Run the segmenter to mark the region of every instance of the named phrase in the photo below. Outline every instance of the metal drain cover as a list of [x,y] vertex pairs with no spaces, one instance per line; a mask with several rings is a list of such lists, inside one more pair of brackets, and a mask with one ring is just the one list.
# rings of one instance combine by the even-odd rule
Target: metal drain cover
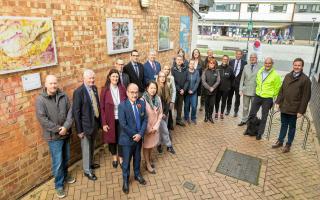
[[189,181],[185,181],[183,185],[183,187],[189,190],[194,190],[195,188],[195,184],[193,184],[193,183]]
[[216,170],[216,172],[235,178],[244,181],[248,182],[255,185],[258,185],[258,182],[260,170],[262,162],[262,160],[261,159],[234,151],[226,149],[221,160],[220,161]]

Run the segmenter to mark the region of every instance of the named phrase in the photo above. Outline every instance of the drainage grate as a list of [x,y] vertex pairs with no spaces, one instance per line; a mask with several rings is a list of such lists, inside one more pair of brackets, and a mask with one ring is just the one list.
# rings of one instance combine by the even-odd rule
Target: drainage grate
[[194,190],[195,188],[195,184],[193,184],[193,183],[189,181],[185,181],[183,185],[183,187],[189,190]]
[[258,182],[261,165],[262,164],[262,160],[261,159],[234,151],[226,149],[221,160],[220,161],[216,170],[216,172],[244,181],[251,183],[251,184],[258,185]]

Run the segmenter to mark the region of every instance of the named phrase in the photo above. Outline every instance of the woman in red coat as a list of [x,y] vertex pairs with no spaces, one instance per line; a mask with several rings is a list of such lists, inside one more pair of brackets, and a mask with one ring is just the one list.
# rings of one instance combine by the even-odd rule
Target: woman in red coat
[[118,105],[126,99],[126,91],[124,87],[120,84],[119,77],[119,72],[115,69],[111,69],[107,77],[105,85],[101,92],[100,99],[101,116],[103,129],[103,141],[108,144],[109,150],[112,154],[113,160],[112,164],[115,169],[118,165],[118,155],[119,157],[120,166],[122,163],[122,153],[121,148],[118,144],[119,135],[120,131],[119,129],[118,114]]

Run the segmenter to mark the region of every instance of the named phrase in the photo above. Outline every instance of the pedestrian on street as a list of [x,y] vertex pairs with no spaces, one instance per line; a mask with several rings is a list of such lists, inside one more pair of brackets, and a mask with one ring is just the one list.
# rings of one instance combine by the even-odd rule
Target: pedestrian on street
[[256,140],[261,140],[262,136],[264,132],[267,119],[269,112],[273,105],[273,101],[277,96],[279,92],[281,85],[281,80],[280,76],[273,67],[273,58],[267,57],[264,62],[264,66],[258,71],[256,79],[256,95],[254,98],[251,108],[249,116],[249,120],[254,118],[261,107],[262,111],[261,121],[259,125],[258,133],[256,136]]
[[41,94],[37,97],[36,104],[36,114],[43,131],[43,138],[47,141],[49,148],[51,158],[52,172],[54,179],[56,194],[58,198],[63,198],[66,196],[64,190],[64,184],[65,182],[70,184],[75,182],[77,180],[68,174],[68,162],[70,158],[70,140],[71,128],[73,121],[71,104],[66,94],[58,88],[58,83],[57,78],[53,75],[48,75],[45,80],[45,86]]
[[288,138],[287,142],[285,146],[282,150],[283,154],[289,152],[295,135],[296,129],[296,120],[302,116],[306,111],[309,101],[311,97],[311,82],[307,75],[305,75],[303,71],[304,63],[303,59],[297,57],[293,62],[293,67],[292,71],[285,76],[283,83],[280,89],[280,91],[275,103],[275,107],[276,109],[280,108],[281,116],[281,126],[279,135],[278,139],[274,145],[272,145],[272,148],[278,148],[283,146],[284,140],[286,136],[288,130]]

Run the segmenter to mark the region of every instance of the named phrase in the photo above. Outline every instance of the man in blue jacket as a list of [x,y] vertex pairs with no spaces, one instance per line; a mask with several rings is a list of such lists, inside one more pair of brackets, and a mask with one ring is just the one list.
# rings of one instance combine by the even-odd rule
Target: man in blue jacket
[[161,67],[160,63],[156,61],[156,52],[152,50],[151,50],[149,54],[148,62],[147,60],[145,64],[144,62],[144,85],[145,85],[151,80],[155,81],[156,79],[156,75],[161,71]]
[[130,166],[131,159],[133,156],[134,177],[140,184],[145,185],[146,183],[140,172],[141,151],[142,143],[142,139],[147,126],[147,117],[146,112],[145,105],[144,101],[138,99],[139,92],[139,88],[136,84],[130,83],[127,88],[127,100],[119,104],[118,111],[118,116],[121,129],[120,132],[119,143],[122,147],[123,155],[122,171],[123,179],[123,192],[127,194],[129,193],[129,188]]

